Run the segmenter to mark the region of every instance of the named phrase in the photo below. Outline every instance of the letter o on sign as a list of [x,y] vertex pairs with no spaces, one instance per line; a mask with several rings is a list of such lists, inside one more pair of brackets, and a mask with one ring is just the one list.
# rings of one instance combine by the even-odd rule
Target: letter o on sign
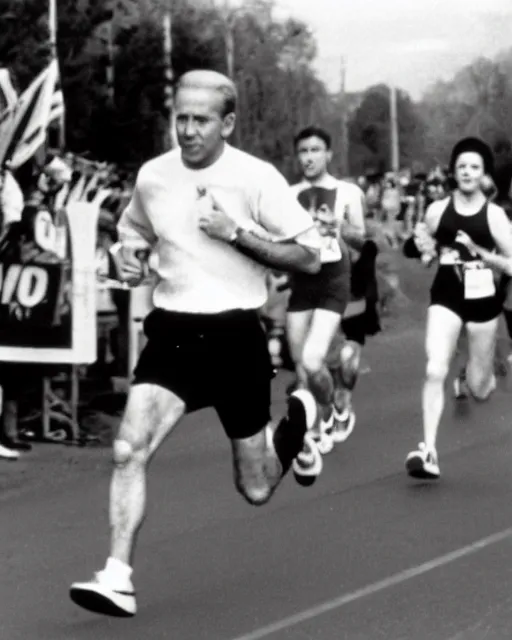
[[46,251],[55,251],[56,245],[56,228],[51,215],[48,211],[42,210],[37,213],[33,222],[34,228],[34,238],[37,245]]
[[17,291],[18,302],[25,308],[32,308],[41,303],[47,294],[49,278],[47,271],[41,267],[31,266],[26,266],[22,271],[18,284]]

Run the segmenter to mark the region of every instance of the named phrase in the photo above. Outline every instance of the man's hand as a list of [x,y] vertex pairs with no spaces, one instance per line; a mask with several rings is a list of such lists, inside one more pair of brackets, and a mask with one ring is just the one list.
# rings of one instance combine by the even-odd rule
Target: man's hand
[[148,248],[140,246],[132,246],[129,244],[120,244],[112,246],[111,253],[114,258],[115,263],[119,280],[126,283],[130,286],[138,286],[149,274],[149,267],[148,262],[150,250]]
[[229,242],[231,238],[238,228],[238,225],[232,220],[219,203],[215,200],[211,194],[204,189],[198,187],[198,205],[200,209],[199,224],[200,229],[213,239]]

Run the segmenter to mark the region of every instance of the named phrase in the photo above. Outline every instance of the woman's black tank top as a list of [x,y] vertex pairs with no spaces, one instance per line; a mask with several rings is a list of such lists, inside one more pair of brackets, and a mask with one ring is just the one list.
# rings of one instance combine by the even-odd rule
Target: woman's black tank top
[[464,245],[455,241],[456,236],[458,231],[463,231],[478,245],[492,252],[496,248],[496,244],[490,230],[488,219],[488,203],[486,202],[480,210],[475,214],[466,216],[458,213],[455,209],[453,198],[451,198],[445,210],[441,216],[438,227],[434,236],[440,247],[456,249],[459,253],[462,262],[470,261],[475,259]]

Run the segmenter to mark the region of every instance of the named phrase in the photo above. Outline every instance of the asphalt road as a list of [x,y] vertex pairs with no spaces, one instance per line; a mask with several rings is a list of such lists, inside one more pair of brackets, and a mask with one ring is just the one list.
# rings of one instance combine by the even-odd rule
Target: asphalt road
[[[406,478],[403,464],[406,453],[420,441],[420,387],[423,367],[421,326],[413,326],[373,339],[365,355],[372,371],[361,378],[356,398],[358,421],[353,436],[326,458],[325,472],[314,486],[305,490],[288,477],[268,507],[248,507],[232,488],[229,448],[216,417],[208,410],[190,417],[164,446],[151,467],[149,485],[150,509],[139,543],[134,579],[138,594],[139,614],[131,620],[111,620],[80,611],[67,597],[70,582],[87,578],[103,564],[107,547],[107,497],[110,466],[108,449],[75,449],[41,444],[20,462],[0,464],[1,551],[0,606],[0,640],[160,640],[286,640],[509,640],[512,636],[512,446],[510,381],[506,378],[489,404],[447,402],[440,441],[442,480],[436,484],[419,484]],[[287,379],[283,375],[276,383],[275,415],[284,408],[283,394]]]

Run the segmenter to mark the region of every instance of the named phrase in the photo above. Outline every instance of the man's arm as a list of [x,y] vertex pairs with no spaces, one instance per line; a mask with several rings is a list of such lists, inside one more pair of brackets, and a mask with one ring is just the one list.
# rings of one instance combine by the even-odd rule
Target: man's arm
[[350,199],[346,209],[346,215],[341,228],[341,236],[348,246],[358,250],[362,248],[366,240],[365,210],[364,199],[364,194],[360,188],[355,185],[349,185],[354,187],[354,193],[350,195]]
[[242,227],[229,216],[211,193],[201,193],[198,199],[207,198],[202,204],[203,210],[199,218],[199,226],[206,234],[215,239],[230,243],[240,252],[266,267],[292,272],[317,273],[320,269],[320,252],[321,240],[318,232],[310,216],[300,205],[292,195],[289,187],[284,178],[273,167],[265,183],[265,189],[259,201],[259,220],[246,227]]
[[147,256],[157,240],[153,227],[145,210],[140,190],[141,186],[140,172],[130,201],[120,218],[117,227],[119,241],[109,249],[117,269],[116,277],[132,286],[136,286],[142,282],[148,273]]
[[[243,254],[265,266],[291,272],[302,272],[312,274],[319,273],[321,265],[319,249],[314,246],[308,246],[306,235],[312,237],[313,233],[306,232],[296,239],[283,242],[273,242],[261,239],[249,231],[239,229],[236,233],[236,240],[233,244]],[[315,228],[314,233],[317,233]]]
[[117,225],[117,229],[120,241],[141,240],[147,243],[149,247],[153,246],[157,239],[152,225],[146,213],[141,193],[141,174],[139,173],[130,201],[121,216]]

